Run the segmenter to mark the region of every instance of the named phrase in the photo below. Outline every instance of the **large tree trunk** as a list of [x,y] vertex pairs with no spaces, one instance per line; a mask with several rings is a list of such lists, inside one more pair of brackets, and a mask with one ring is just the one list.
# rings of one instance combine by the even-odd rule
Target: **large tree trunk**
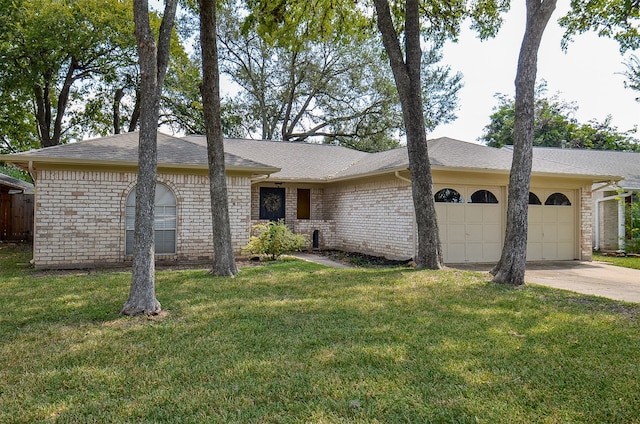
[[414,260],[419,267],[438,269],[442,267],[442,257],[432,185],[432,179],[429,159],[421,93],[421,58],[419,18],[419,0],[406,0],[405,39],[406,61],[403,57],[397,34],[394,27],[388,1],[384,0],[375,0],[374,2],[378,18],[377,23],[392,69],[401,104],[406,132],[408,153],[412,184],[412,193],[418,233],[418,250]]
[[155,295],[154,214],[155,206],[155,189],[157,173],[157,131],[160,97],[169,57],[169,43],[178,0],[167,0],[160,31],[158,49],[150,26],[147,0],[134,0],[134,9],[135,31],[138,44],[141,79],[141,110],[138,158],[138,174],[136,188],[135,222],[132,278],[129,296],[120,313],[127,315],[135,315],[140,314],[153,315],[160,313],[161,307]]
[[216,33],[216,0],[199,0],[200,14],[200,36],[202,55],[203,80],[201,88],[203,102],[208,155],[212,225],[213,246],[214,260],[211,273],[218,276],[234,276],[237,272],[232,244],[229,215],[223,140],[220,112],[219,75]]
[[516,88],[513,155],[508,194],[507,223],[504,244],[500,260],[491,272],[494,276],[493,281],[499,283],[518,285],[524,284],[528,227],[528,205],[532,164],[533,129],[534,125],[534,99],[537,68],[537,56],[542,36],[556,5],[556,0],[527,0],[527,11],[526,28],[521,47],[515,83]]

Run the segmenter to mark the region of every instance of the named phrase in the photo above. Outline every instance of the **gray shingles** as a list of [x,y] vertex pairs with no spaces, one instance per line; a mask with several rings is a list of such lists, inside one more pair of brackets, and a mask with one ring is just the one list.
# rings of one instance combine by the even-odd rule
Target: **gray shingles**
[[[333,145],[230,139],[225,141],[225,162],[229,169],[259,170],[263,173],[272,173],[272,179],[319,182],[352,178],[409,169],[407,147],[376,153],[365,153]],[[640,170],[635,165],[640,158],[640,154],[616,152],[579,151],[564,149],[543,149],[535,148],[532,173],[592,177],[609,177],[622,174],[627,176],[627,182],[635,181],[640,184]],[[27,160],[51,160],[60,159],[68,162],[91,163],[137,163],[138,133],[128,133],[12,155],[10,161]],[[511,169],[511,149],[498,149],[448,138],[438,138],[428,142],[429,154],[433,169],[454,169],[506,173]],[[158,161],[160,165],[207,167],[206,139],[202,136],[189,136],[180,138],[158,133]]]

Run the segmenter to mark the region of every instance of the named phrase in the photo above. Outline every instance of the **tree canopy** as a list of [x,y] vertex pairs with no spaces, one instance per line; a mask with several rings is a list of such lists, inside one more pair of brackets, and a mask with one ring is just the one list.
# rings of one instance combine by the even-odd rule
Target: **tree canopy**
[[[558,94],[546,96],[546,84],[543,82],[537,86],[534,113],[533,146],[633,151],[640,151],[640,140],[635,139],[632,135],[633,131],[620,131],[615,127],[611,125],[611,115],[601,121],[593,120],[582,124],[578,122],[574,116],[578,106],[574,103],[569,103],[561,99]],[[490,116],[490,123],[485,127],[485,131],[480,140],[492,147],[501,147],[507,145],[513,145],[513,128],[515,109],[514,99],[503,94],[497,94],[499,104]]]
[[28,99],[27,105],[35,111],[33,119],[19,121],[36,125],[35,129],[24,128],[24,133],[13,134],[15,144],[22,145],[29,143],[33,133],[37,135],[42,146],[56,145],[81,136],[95,118],[95,108],[84,100],[90,91],[93,96],[98,92],[92,84],[98,82],[107,83],[114,79],[118,70],[135,63],[135,41],[133,34],[132,4],[130,0],[17,0],[4,3],[0,13],[0,89],[3,93],[10,92],[11,96],[2,96],[1,103]]

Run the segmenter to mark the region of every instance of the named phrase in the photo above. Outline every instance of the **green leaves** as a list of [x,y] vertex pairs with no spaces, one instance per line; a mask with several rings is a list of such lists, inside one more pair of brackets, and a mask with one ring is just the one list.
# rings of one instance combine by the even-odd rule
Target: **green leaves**
[[[612,150],[640,151],[640,141],[632,137],[632,131],[620,131],[615,127],[611,126],[611,116],[606,117],[602,122],[591,120],[585,124],[580,124],[573,116],[578,107],[574,104],[563,101],[556,95],[549,97],[544,96],[546,89],[544,82],[537,87],[536,93],[533,146]],[[500,147],[513,144],[514,106],[513,100],[503,95],[498,95],[499,105],[490,117],[491,121],[485,128],[485,132],[481,140],[493,147]]]
[[589,31],[595,31],[599,36],[611,38],[618,42],[622,53],[630,50],[634,50],[640,47],[640,3],[636,0],[571,0],[571,9],[567,15],[561,18],[559,22],[566,30],[562,43],[563,49],[567,49],[574,36]]

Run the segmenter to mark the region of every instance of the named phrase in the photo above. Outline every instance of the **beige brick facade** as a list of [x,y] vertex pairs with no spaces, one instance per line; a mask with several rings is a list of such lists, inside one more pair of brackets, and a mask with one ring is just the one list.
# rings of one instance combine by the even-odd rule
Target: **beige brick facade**
[[[135,173],[129,172],[46,170],[38,170],[35,215],[34,259],[36,267],[107,266],[124,262],[128,259],[125,255],[125,206],[126,198],[135,185]],[[157,181],[172,189],[177,201],[176,255],[158,255],[159,260],[201,261],[210,259],[212,255],[210,207],[208,178],[203,175],[171,174],[160,173]],[[249,210],[250,200],[250,179],[245,176],[227,176],[230,220],[234,248],[238,251],[248,242],[250,222]]]
[[[414,256],[416,246],[415,225],[410,183],[389,173],[385,176],[323,184],[277,184],[265,181],[252,184],[248,175],[227,176],[229,207],[234,250],[239,254],[249,238],[251,225],[260,222],[260,187],[281,187],[285,189],[285,222],[294,232],[307,235],[309,239],[308,248],[312,248],[313,234],[317,231],[319,248],[352,251],[395,259],[408,259]],[[34,260],[38,268],[109,266],[124,263],[132,258],[125,256],[125,205],[127,197],[135,185],[135,173],[130,171],[46,170],[38,170],[36,197],[36,224],[34,242]],[[202,262],[209,261],[212,255],[210,210],[208,178],[205,174],[161,173],[157,180],[171,189],[177,200],[176,254],[158,256],[159,260],[169,261]],[[584,186],[579,191],[578,229],[580,234],[576,249],[580,259],[590,261],[592,241],[592,195],[590,186]],[[310,189],[310,219],[297,219],[297,199],[298,189]]]

